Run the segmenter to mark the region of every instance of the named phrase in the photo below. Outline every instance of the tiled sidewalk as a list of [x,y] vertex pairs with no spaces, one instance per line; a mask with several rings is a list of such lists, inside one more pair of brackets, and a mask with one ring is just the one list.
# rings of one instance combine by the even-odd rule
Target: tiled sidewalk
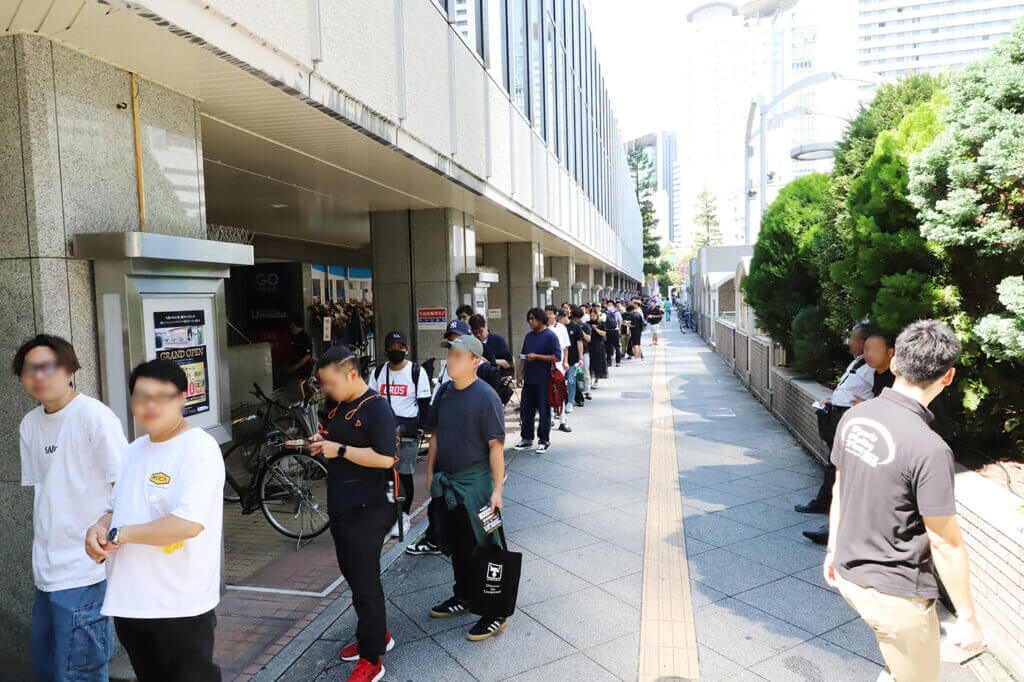
[[[827,517],[803,515],[793,511],[793,505],[811,499],[821,482],[821,470],[773,417],[747,392],[721,360],[694,334],[674,337],[669,370],[684,509],[686,541],[696,619],[702,680],[875,680],[883,663],[872,632],[836,591],[827,587],[822,576],[824,549],[803,538],[801,530],[818,528]],[[951,663],[943,663],[943,680],[975,680],[969,670]]]

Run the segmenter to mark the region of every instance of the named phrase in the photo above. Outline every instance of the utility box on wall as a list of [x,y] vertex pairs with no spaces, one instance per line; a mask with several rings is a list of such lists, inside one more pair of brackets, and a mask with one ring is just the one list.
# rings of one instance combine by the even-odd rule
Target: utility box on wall
[[124,423],[129,440],[142,434],[134,425],[128,388],[129,373],[139,363],[159,357],[172,360],[181,366],[190,380],[184,415],[192,424],[206,430],[221,443],[231,439],[230,382],[228,369],[224,280],[230,276],[230,266],[253,264],[253,247],[246,245],[142,232],[75,234],[73,245],[75,257],[93,260],[101,377],[104,400]]

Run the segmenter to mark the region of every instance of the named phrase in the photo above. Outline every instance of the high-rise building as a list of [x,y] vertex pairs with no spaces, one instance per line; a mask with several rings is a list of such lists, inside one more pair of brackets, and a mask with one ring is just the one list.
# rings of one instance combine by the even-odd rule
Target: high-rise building
[[1009,33],[1014,22],[1024,14],[1024,3],[1019,0],[917,0],[912,3],[907,0],[858,0],[857,58],[859,67],[886,80],[894,79],[905,73],[932,72],[958,68],[988,53],[996,42]]
[[[855,36],[848,29],[855,17],[856,3],[831,0],[803,0],[793,8],[771,19],[728,17],[685,26],[685,76],[682,85],[690,95],[679,129],[687,132],[679,151],[679,231],[675,241],[683,252],[696,245],[695,207],[697,195],[706,189],[715,196],[723,244],[741,243],[745,240],[744,218],[746,201],[757,202],[760,140],[752,139],[752,187],[744,189],[744,139],[751,102],[759,97],[767,104],[792,85],[821,72],[836,72],[848,76],[856,72]],[[796,178],[814,171],[828,172],[832,159],[796,160],[790,157],[794,148],[808,145],[826,147],[836,139],[857,105],[857,87],[852,81],[834,80],[795,92],[771,110],[768,122],[766,163],[768,174],[767,202],[772,201],[781,187]],[[755,112],[754,132],[757,136],[759,112]]]
[[677,136],[675,132],[663,131],[657,133],[651,133],[626,142],[626,151],[638,146],[644,149],[655,170],[655,190],[653,200],[657,221],[656,231],[661,238],[662,246],[675,241],[679,228],[677,213],[678,180],[679,181],[677,164],[678,152]]

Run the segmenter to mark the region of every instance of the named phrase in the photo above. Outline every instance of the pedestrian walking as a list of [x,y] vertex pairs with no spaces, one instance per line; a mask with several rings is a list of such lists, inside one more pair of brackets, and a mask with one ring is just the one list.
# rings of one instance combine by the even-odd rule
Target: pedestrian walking
[[539,412],[539,424],[537,428],[539,444],[535,452],[544,453],[550,449],[550,435],[551,413],[548,403],[548,384],[551,379],[551,368],[562,360],[562,347],[557,335],[547,327],[547,315],[542,308],[531,308],[527,314],[527,321],[532,330],[525,335],[518,365],[517,385],[522,386],[520,407],[521,427],[521,440],[513,449],[522,450],[532,448],[535,428],[534,420]]
[[[500,540],[483,529],[480,513],[501,514],[504,471],[504,412],[497,394],[477,377],[476,370],[483,358],[483,344],[474,336],[461,336],[445,344],[448,348],[447,359],[452,381],[442,389],[431,407],[428,424],[433,431],[427,457],[427,473],[433,499],[438,501],[441,509],[438,518],[441,546],[450,557],[454,576],[453,596],[430,609],[433,618],[445,618],[466,613],[479,598],[481,586],[473,572],[475,550],[494,542],[500,547]],[[481,618],[466,634],[471,642],[486,639],[505,628],[506,618],[490,613],[476,613]]]
[[82,541],[91,522],[103,513],[113,485],[118,478],[127,444],[121,422],[105,404],[75,391],[73,380],[80,363],[72,345],[61,337],[42,334],[24,342],[15,354],[10,367],[27,395],[39,404],[25,415],[19,424],[21,485],[34,488],[31,567],[35,587],[30,642],[33,675],[39,680],[106,682],[114,639],[109,619],[99,613],[107,589],[106,572],[82,551]]
[[210,434],[183,419],[188,380],[181,366],[169,360],[155,359],[136,366],[129,378],[130,401],[135,424],[147,432],[127,447],[118,478],[104,514],[90,527],[84,537],[86,554],[98,563],[106,562],[108,585],[102,608],[103,615],[112,616],[119,641],[124,645],[139,682],[185,681],[214,682],[222,678],[213,657],[216,622],[215,608],[220,601],[223,497],[225,471],[220,446]]
[[826,582],[837,589],[873,630],[890,678],[899,682],[937,682],[940,677],[940,630],[935,608],[939,576],[957,611],[957,645],[968,651],[980,649],[984,640],[971,593],[968,552],[958,524],[954,485],[954,459],[949,446],[928,426],[934,417],[927,407],[953,380],[962,346],[949,326],[928,319],[911,324],[895,341],[894,387],[884,389],[879,397],[854,406],[841,419],[831,458],[837,470],[832,503],[830,540],[823,569]]
[[410,515],[415,491],[414,484],[415,463],[419,450],[419,440],[429,408],[431,396],[429,378],[420,365],[408,359],[409,345],[407,337],[399,330],[393,330],[385,336],[385,352],[388,362],[375,370],[367,384],[370,389],[385,397],[395,416],[399,437],[397,470],[399,474],[401,493],[404,498],[402,505],[402,518],[396,521],[388,535],[394,537],[399,537],[399,521],[406,530],[410,525]]
[[328,508],[331,532],[341,573],[349,587],[357,620],[356,640],[338,653],[341,660],[358,662],[347,682],[376,682],[386,674],[381,657],[395,645],[386,623],[385,599],[380,579],[380,558],[384,541],[395,520],[394,494],[397,489],[394,467],[398,461],[397,422],[384,397],[368,387],[360,375],[358,359],[348,346],[340,345],[331,348],[321,356],[318,366],[322,389],[339,404],[330,412],[326,432],[311,439],[311,451],[328,459]]

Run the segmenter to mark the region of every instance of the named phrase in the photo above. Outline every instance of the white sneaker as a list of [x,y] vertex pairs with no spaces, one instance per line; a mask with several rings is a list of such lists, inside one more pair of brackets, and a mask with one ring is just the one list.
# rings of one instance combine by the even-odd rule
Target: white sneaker
[[402,526],[405,534],[408,534],[411,526],[411,520],[409,515],[403,512],[402,517],[402,521],[403,525]]
[[565,405],[564,409],[566,413],[572,413],[574,408],[573,409],[573,405],[571,402],[567,402]]
[[396,520],[396,523],[392,526],[390,531],[388,537],[398,537],[399,535],[398,524]]

